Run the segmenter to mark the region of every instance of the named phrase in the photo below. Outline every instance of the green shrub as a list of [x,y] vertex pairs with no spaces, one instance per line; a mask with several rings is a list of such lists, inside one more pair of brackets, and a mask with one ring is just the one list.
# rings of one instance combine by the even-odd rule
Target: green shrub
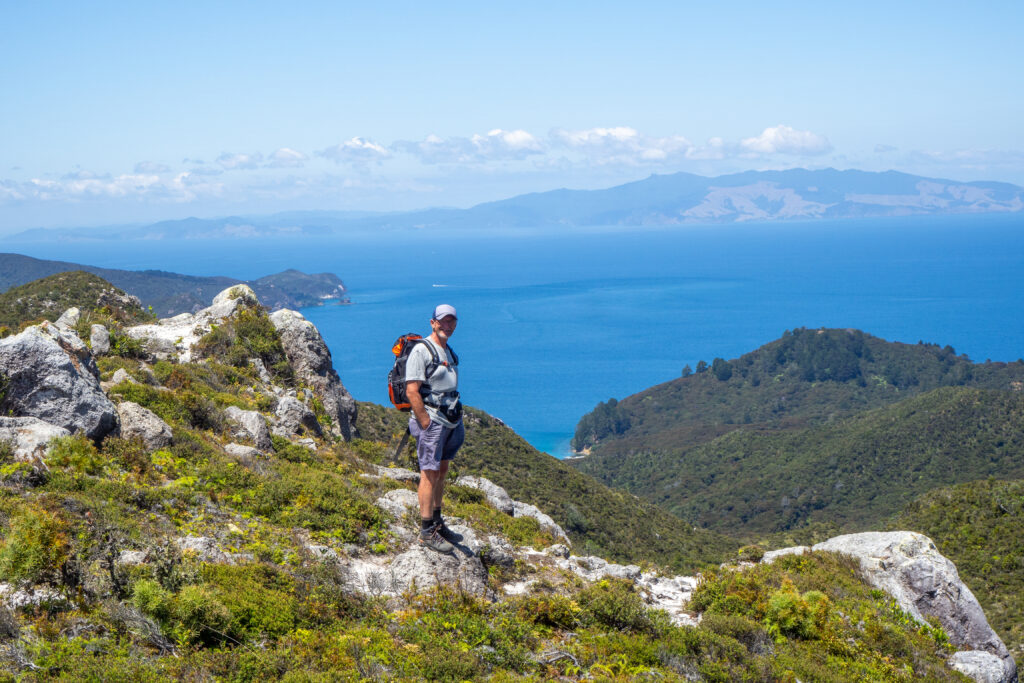
[[740,561],[753,562],[759,562],[765,554],[765,550],[763,547],[756,545],[749,545],[739,548],[737,556]]
[[69,561],[71,549],[67,527],[57,515],[40,507],[30,505],[19,508],[10,520],[10,528],[5,537],[0,543],[0,576],[5,580],[22,580],[33,583],[57,583],[61,568]]
[[218,565],[206,565],[203,570],[203,576],[210,591],[228,611],[230,615],[225,631],[238,640],[246,640],[260,636],[277,637],[289,632],[296,626],[298,606],[293,594],[295,589],[294,581],[282,573],[265,565],[250,564],[240,566]]
[[220,326],[214,326],[208,334],[201,338],[195,347],[200,357],[215,358],[238,368],[249,366],[249,358],[259,358],[278,382],[290,383],[295,378],[277,332],[269,318],[262,308],[251,309],[243,308]]
[[744,616],[739,615],[712,613],[705,613],[700,624],[701,628],[725,636],[733,638],[741,644],[750,652],[757,655],[771,654],[772,648],[772,642],[764,626]]
[[818,634],[818,625],[822,623],[828,611],[828,598],[820,591],[809,591],[802,595],[790,584],[777,591],[769,598],[766,619],[770,632],[805,639],[814,639]]
[[171,616],[173,594],[162,586],[157,581],[149,579],[143,579],[134,584],[133,589],[132,602],[142,612],[160,621],[165,621]]
[[98,475],[103,471],[106,460],[97,450],[94,444],[82,432],[71,436],[55,438],[52,442],[46,460],[49,467],[70,470],[75,476],[90,475]]
[[227,608],[218,600],[216,595],[206,585],[185,585],[174,597],[172,610],[173,630],[176,639],[183,643],[200,643],[211,646],[223,643],[230,623],[231,616]]
[[642,599],[636,592],[633,582],[622,579],[604,579],[588,586],[578,593],[577,600],[583,611],[592,621],[611,628],[641,632],[653,632],[654,624]]

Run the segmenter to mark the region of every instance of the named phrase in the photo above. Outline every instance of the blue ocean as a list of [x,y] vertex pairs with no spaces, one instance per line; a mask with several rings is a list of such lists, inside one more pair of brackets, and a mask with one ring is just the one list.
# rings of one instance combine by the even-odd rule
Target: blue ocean
[[258,240],[85,242],[48,244],[5,241],[2,251],[123,269],[159,269],[196,275],[227,275],[247,280],[287,269],[337,273],[346,283],[354,306],[327,305],[302,311],[324,334],[343,382],[357,399],[385,404],[391,344],[403,332],[429,332],[428,319],[436,303],[456,305],[460,322],[451,342],[461,358],[460,390],[466,402],[499,417],[540,450],[565,457],[577,420],[601,400],[624,396],[679,376],[683,367],[716,357],[735,358],[797,327],[858,328],[891,341],[948,343],[975,360],[1015,360],[1024,355],[1024,216],[988,215],[676,227],[659,230],[610,228],[533,231],[528,234],[397,233]]

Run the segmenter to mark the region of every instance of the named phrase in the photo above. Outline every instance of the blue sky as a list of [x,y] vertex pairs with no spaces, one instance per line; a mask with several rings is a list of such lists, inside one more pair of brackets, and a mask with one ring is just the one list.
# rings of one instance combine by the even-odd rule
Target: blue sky
[[479,3],[205,2],[153,3],[6,2],[0,5],[0,93],[0,233],[38,226],[80,226],[295,209],[382,210],[459,206],[557,187],[598,188],[677,170],[712,175],[744,170],[803,166],[895,170],[960,180],[993,179],[1024,185],[1024,94],[1022,87],[1024,3],[878,2],[847,3],[745,2],[554,2]]

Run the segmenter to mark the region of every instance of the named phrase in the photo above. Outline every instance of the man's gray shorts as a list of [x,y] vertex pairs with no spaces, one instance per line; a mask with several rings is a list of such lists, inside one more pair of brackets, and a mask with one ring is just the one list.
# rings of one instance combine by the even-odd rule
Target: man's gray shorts
[[452,460],[465,440],[465,430],[461,419],[455,428],[449,428],[432,421],[427,429],[422,429],[414,416],[409,421],[410,434],[417,439],[417,453],[420,470],[439,470],[441,460]]

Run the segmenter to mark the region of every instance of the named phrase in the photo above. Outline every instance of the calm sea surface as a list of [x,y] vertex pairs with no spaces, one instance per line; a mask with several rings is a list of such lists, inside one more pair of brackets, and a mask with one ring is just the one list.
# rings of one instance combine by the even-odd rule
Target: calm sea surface
[[166,270],[196,275],[223,275],[251,279],[293,267],[308,272],[333,271],[345,281],[355,305],[312,308],[302,311],[324,334],[343,382],[357,399],[387,403],[385,377],[393,359],[389,349],[399,333],[429,331],[428,320],[435,303],[456,305],[461,320],[451,343],[460,356],[463,400],[498,416],[541,450],[564,457],[577,420],[599,401],[624,396],[678,376],[683,366],[716,357],[735,358],[797,327],[854,327],[893,341],[949,343],[975,360],[1015,360],[1024,355],[1024,217],[1016,216],[953,217],[695,227],[651,231],[576,230],[570,233],[490,236],[395,234],[261,240],[40,244],[5,241],[0,250],[114,268]]

